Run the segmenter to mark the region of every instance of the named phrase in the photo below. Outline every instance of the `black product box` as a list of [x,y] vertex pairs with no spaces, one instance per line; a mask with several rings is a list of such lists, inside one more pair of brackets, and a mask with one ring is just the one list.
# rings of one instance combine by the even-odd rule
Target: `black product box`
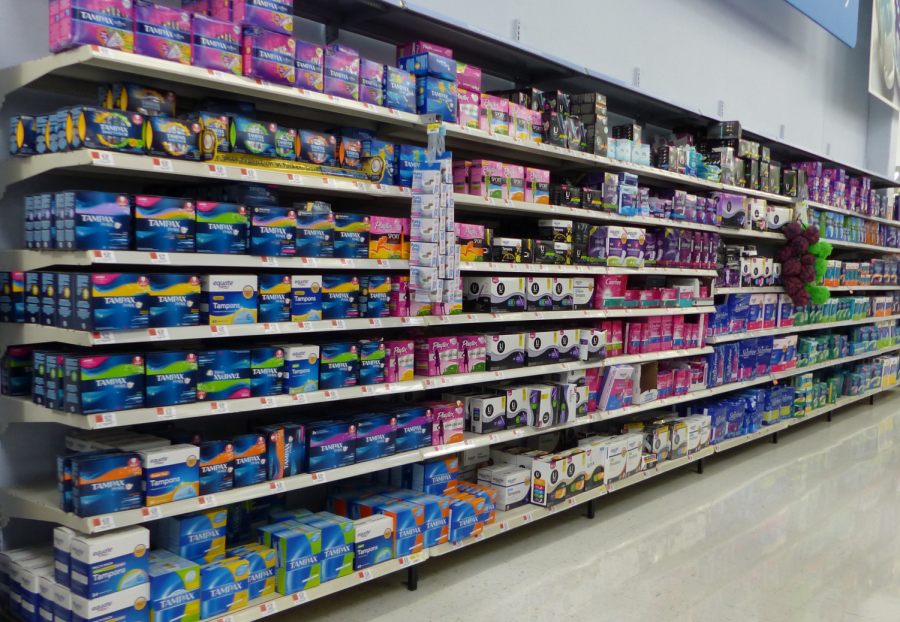
[[532,240],[528,239],[510,238],[493,238],[491,241],[491,261],[502,263],[533,263]]
[[798,185],[797,182],[798,170],[786,170],[783,175],[784,191],[784,195],[790,197],[797,197],[797,189]]
[[533,249],[533,263],[539,264],[562,265],[568,265],[572,263],[572,245],[564,242],[556,242],[552,240],[533,240],[531,248]]
[[604,116],[602,123],[588,124],[584,124],[584,152],[591,153],[601,156],[606,156],[608,151],[608,145],[609,133],[606,119]]
[[[735,157],[734,162],[733,172],[734,178],[734,185],[740,187],[746,187],[745,183],[745,161],[743,159]],[[748,166],[750,161],[747,161]]]
[[709,127],[707,131],[707,137],[709,138],[728,139],[741,137],[741,125],[739,121],[729,121],[717,123]]
[[582,188],[581,208],[588,209],[603,210],[603,193],[601,188]]
[[769,172],[770,164],[765,164],[761,163],[759,173],[759,190],[763,192],[769,192],[769,180],[770,182]]
[[771,158],[770,153],[770,147],[760,146],[760,160],[763,162],[769,162]]
[[758,190],[759,186],[759,169],[760,163],[756,160],[745,161],[744,172],[744,178],[745,182],[744,187],[755,190]]
[[769,192],[776,194],[781,194],[781,162],[771,161],[769,163]]
[[583,123],[579,117],[572,115],[565,115],[567,147],[572,150],[581,152],[585,151],[586,144]]
[[739,138],[734,138],[730,139],[711,139],[707,141],[711,147],[731,147],[734,151],[736,157],[740,157],[746,159],[759,159],[759,143]]
[[509,101],[525,107],[529,109],[543,112],[544,108],[543,105],[544,95],[543,91],[532,88],[525,88],[527,89],[511,90],[493,91],[488,94],[509,100]]
[[[673,146],[663,146],[658,148],[657,148],[653,155],[654,159],[653,163],[655,167],[667,170],[674,170],[677,166],[677,148]],[[712,162],[707,163],[712,164]]]
[[554,205],[580,208],[582,204],[582,192],[581,188],[568,184],[551,184],[550,189],[550,203]]
[[544,91],[543,96],[544,112],[556,112],[562,114],[570,114],[570,103],[568,95],[560,91]]
[[589,104],[593,105],[595,104],[606,108],[607,104],[606,96],[598,93],[590,92],[588,93],[574,94],[569,96],[571,105],[577,104],[580,105]]
[[612,136],[617,139],[628,139],[637,142],[642,142],[641,137],[641,126],[634,124],[616,126],[612,128]]
[[544,143],[561,147],[567,147],[567,142],[565,116],[554,111],[546,111],[542,113],[542,124],[543,128],[542,135],[542,139]]

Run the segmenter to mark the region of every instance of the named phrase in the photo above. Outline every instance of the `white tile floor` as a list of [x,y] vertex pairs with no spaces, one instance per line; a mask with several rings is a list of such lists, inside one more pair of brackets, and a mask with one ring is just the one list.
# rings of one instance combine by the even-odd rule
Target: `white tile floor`
[[838,412],[831,424],[823,417],[783,433],[777,445],[762,440],[708,460],[704,476],[685,468],[599,500],[595,521],[586,520],[581,507],[421,565],[418,592],[408,592],[401,584],[405,574],[388,576],[284,614],[308,622],[438,622],[489,620],[535,622],[588,619],[599,622],[893,622],[900,620],[900,467],[900,392],[878,396],[874,408],[863,402]]

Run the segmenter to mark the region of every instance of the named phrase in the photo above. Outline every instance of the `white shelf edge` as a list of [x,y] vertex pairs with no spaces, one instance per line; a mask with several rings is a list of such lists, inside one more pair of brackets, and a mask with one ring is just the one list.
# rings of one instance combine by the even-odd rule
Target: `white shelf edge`
[[[715,289],[715,294],[750,293],[781,293],[785,292],[784,288],[780,286],[765,286],[763,287],[724,287]],[[880,291],[893,291],[900,290],[900,286],[896,285],[869,285],[867,286],[827,286],[828,290],[833,292]]]
[[816,209],[845,215],[893,226],[900,227],[900,221],[887,219],[880,217],[863,214],[847,209],[812,201],[806,201],[808,207]]
[[460,262],[460,271],[465,272],[486,272],[519,273],[525,275],[581,274],[600,275],[612,274],[641,275],[684,276],[713,277],[717,276],[717,272],[713,270],[670,268],[648,267],[634,268],[579,265],[560,265],[488,262]]
[[752,338],[795,333],[821,329],[828,329],[848,326],[861,325],[900,319],[900,315],[890,315],[892,316],[872,317],[864,319],[825,323],[813,324],[749,331],[718,336],[706,337],[706,342],[715,345],[740,340]]

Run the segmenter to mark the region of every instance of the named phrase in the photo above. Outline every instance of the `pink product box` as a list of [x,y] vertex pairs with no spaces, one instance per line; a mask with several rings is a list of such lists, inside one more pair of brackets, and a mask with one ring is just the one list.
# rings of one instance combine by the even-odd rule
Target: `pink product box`
[[59,44],[60,32],[59,28],[60,16],[60,0],[49,0],[48,20],[49,34],[49,48],[50,52],[56,52],[60,49]]
[[520,165],[504,164],[504,168],[506,172],[508,196],[510,200],[525,201],[525,167]]
[[134,51],[134,9],[132,0],[60,0],[50,4],[50,11],[56,12],[57,26],[55,38],[51,38],[50,45],[55,47],[56,51],[84,45],[96,45],[130,53]]
[[392,279],[392,285],[390,303],[392,317],[409,317],[409,280],[402,281],[398,279]]
[[674,370],[673,377],[673,387],[675,396],[684,395],[688,393],[691,375],[690,370],[685,370],[680,369]]
[[464,408],[461,404],[450,402],[427,402],[423,405],[431,407],[433,415],[432,438],[432,445],[437,446],[457,442],[462,442],[465,421]]
[[684,330],[684,316],[672,316],[673,325],[672,340],[672,349],[680,349],[685,347]]
[[595,299],[594,308],[598,309],[611,306],[609,302],[611,299],[624,301],[627,289],[627,275],[601,275],[596,278],[595,283]]
[[414,341],[390,341],[385,344],[386,355],[385,366],[385,381],[389,383],[412,380],[414,376]]
[[274,83],[293,86],[295,73],[295,42],[293,38],[287,35],[265,30],[259,27],[245,27],[243,31],[243,72],[244,76],[265,80]]
[[457,123],[461,126],[475,129],[479,128],[480,120],[480,94],[476,92],[472,92],[458,87],[457,96]]
[[469,373],[485,371],[486,363],[486,343],[484,335],[473,335],[469,336],[461,336],[457,337],[458,347],[459,373]]
[[455,161],[453,164],[452,170],[454,190],[455,193],[464,194],[470,194],[470,167],[471,163],[467,161]]
[[672,371],[660,371],[657,377],[657,395],[659,399],[665,398],[672,395],[674,380],[674,375]]
[[295,65],[295,85],[299,88],[308,89],[322,92],[324,87],[323,78],[323,70],[324,50],[323,46],[296,40]]
[[475,66],[459,62],[457,62],[457,84],[458,88],[463,89],[470,92],[481,93],[482,75],[482,70]]
[[638,323],[626,323],[625,354],[628,355],[638,354],[642,353],[643,339],[644,329],[645,325]]
[[641,290],[626,290],[624,294],[624,306],[627,307],[635,308],[639,306],[641,294]]
[[661,291],[657,289],[650,289],[646,290],[639,290],[638,303],[639,301],[639,308],[648,308],[659,307],[661,303]]
[[674,288],[662,288],[660,296],[661,306],[666,307],[672,307],[677,306],[678,300],[678,290]]
[[293,0],[212,0],[211,7],[211,16],[219,19],[249,26],[254,26],[275,32],[289,35],[293,33]]
[[360,60],[359,53],[353,49],[334,44],[324,48],[324,93],[331,95],[353,100],[359,100],[359,74]]
[[647,318],[647,323],[645,324],[644,333],[647,343],[646,349],[644,349],[644,352],[657,352],[661,351],[661,335],[662,331],[661,322],[662,317],[657,316]]
[[211,15],[211,8],[214,0],[182,0],[182,9],[191,13],[207,16]]
[[661,326],[660,331],[661,335],[660,340],[660,350],[665,351],[673,349],[673,316],[661,316]]
[[243,75],[242,38],[242,33],[240,25],[209,17],[204,14],[194,14],[192,20],[193,66],[233,73],[237,75]]
[[493,134],[508,135],[509,101],[492,95],[480,94],[479,128],[483,131],[487,131]]
[[459,366],[458,355],[458,341],[456,337],[421,337],[416,339],[415,348],[415,370],[418,375],[433,376],[449,375],[458,373]]
[[384,106],[384,93],[383,89],[385,66],[379,63],[364,59],[360,59],[359,72],[359,101],[380,106]]
[[192,65],[192,28],[190,12],[150,3],[136,3],[134,10],[134,50],[136,54],[176,62],[187,65]]
[[548,170],[544,170],[531,168],[526,168],[525,175],[525,202],[535,203],[549,204],[549,190],[550,174]]
[[[470,173],[470,193],[476,196],[487,197],[491,177],[499,177],[504,176],[504,166],[501,162],[482,160],[475,160],[471,162]],[[503,196],[497,198],[508,198],[508,188],[504,182],[503,188],[507,189]]]
[[397,59],[405,57],[429,52],[452,59],[453,55],[452,49],[421,41],[417,41],[401,46],[397,46]]

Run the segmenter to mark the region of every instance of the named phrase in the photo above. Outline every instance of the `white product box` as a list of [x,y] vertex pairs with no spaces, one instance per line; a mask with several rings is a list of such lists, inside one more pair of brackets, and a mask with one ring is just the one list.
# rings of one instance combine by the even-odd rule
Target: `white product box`
[[527,425],[536,428],[547,428],[555,423],[554,409],[552,399],[552,395],[553,387],[549,385],[536,384],[534,385],[526,385],[525,390],[528,396],[528,412]]

